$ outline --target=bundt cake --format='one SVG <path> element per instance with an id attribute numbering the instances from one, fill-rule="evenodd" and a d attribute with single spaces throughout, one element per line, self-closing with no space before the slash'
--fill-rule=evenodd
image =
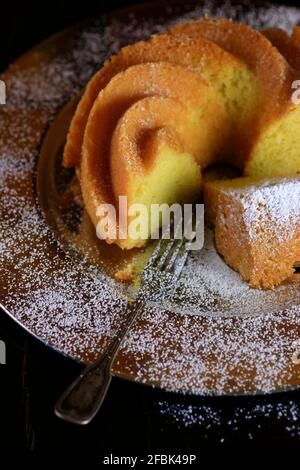
<path id="1" fill-rule="evenodd" d="M 215 226 L 215 241 L 217 250 L 224 258 L 227 264 L 240 273 L 244 280 L 248 281 L 251 287 L 270 289 L 280 284 L 294 273 L 293 266 L 300 261 L 300 177 L 273 179 L 265 179 L 254 177 L 243 177 L 227 180 L 207 181 L 204 185 L 204 196 L 205 206 L 210 208 L 207 215 Z"/>
<path id="2" fill-rule="evenodd" d="M 214 162 L 226 162 L 240 169 L 245 175 L 280 176 L 295 174 L 300 171 L 300 139 L 298 131 L 300 124 L 300 108 L 291 102 L 291 86 L 296 74 L 293 67 L 267 37 L 245 25 L 236 24 L 228 20 L 205 19 L 174 27 L 169 31 L 124 48 L 106 64 L 91 80 L 79 103 L 71 123 L 64 152 L 63 166 L 77 168 L 85 206 L 94 224 L 99 228 L 98 233 L 110 243 L 115 243 L 126 249 L 144 245 L 155 228 L 150 222 L 136 240 L 127 233 L 105 231 L 101 224 L 103 217 L 97 210 L 100 205 L 111 204 L 118 210 L 118 196 L 127 196 L 129 205 L 142 204 L 148 208 L 153 204 L 194 201 L 198 199 L 201 189 L 201 171 Z M 137 211 L 125 214 L 128 220 L 135 220 Z"/>

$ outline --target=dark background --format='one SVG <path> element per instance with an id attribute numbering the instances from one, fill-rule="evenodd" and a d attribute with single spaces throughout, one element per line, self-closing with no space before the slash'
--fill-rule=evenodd
<path id="1" fill-rule="evenodd" d="M 300 393 L 295 392 L 265 397 L 213 398 L 186 397 L 160 391 L 114 379 L 107 400 L 94 422 L 88 427 L 77 427 L 60 421 L 53 413 L 53 406 L 59 395 L 80 370 L 81 366 L 57 354 L 26 334 L 0 310 L 0 338 L 7 343 L 7 365 L 0 365 L 0 450 L 9 449 L 37 453 L 52 450 L 64 451 L 68 458 L 88 455 L 97 458 L 110 452 L 119 452 L 128 455 L 165 451 L 186 453 L 192 451 L 202 455 L 204 449 L 232 447 L 288 447 L 300 449 L 300 432 L 296 432 L 300 417 L 288 411 L 282 419 L 279 411 L 283 403 L 284 410 L 300 405 Z M 30 47 L 51 34 L 97 13 L 135 2 L 113 1 L 104 3 L 87 0 L 77 3 L 54 0 L 47 2 L 18 2 L 11 0 L 0 3 L 0 71 L 19 55 Z M 194 424 L 189 426 L 176 415 L 164 414 L 160 405 L 162 401 L 171 408 L 188 410 L 190 405 L 199 416 Z M 268 413 L 260 412 L 249 419 L 245 417 L 233 425 L 232 417 L 239 408 L 250 412 L 257 407 L 267 407 Z M 222 422 L 215 423 L 211 417 L 205 418 L 207 407 L 211 410 L 216 410 Z M 56 454 L 48 452 L 49 459 Z"/>
<path id="2" fill-rule="evenodd" d="M 102 2 L 98 0 L 86 0 L 78 2 L 65 1 L 61 0 L 53 0 L 46 2 L 2 0 L 0 3 L 0 71 L 19 55 L 38 42 L 46 38 L 50 35 L 96 14 L 133 4 L 146 3 L 138 0 L 111 0 L 107 2 Z"/>

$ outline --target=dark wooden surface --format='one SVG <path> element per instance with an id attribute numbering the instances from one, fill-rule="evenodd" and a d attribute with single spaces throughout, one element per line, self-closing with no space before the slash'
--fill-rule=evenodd
<path id="1" fill-rule="evenodd" d="M 78 427 L 64 423 L 54 416 L 53 407 L 59 395 L 80 370 L 81 366 L 59 355 L 32 338 L 2 312 L 0 312 L 0 340 L 5 341 L 7 350 L 7 365 L 0 365 L 0 450 L 13 449 L 21 452 L 59 450 L 67 455 L 81 455 L 88 450 L 95 459 L 110 452 L 117 452 L 129 455 L 164 451 L 188 452 L 192 451 L 200 454 L 211 447 L 277 447 L 284 446 L 300 449 L 300 435 L 297 431 L 298 417 L 287 411 L 284 420 L 280 415 L 280 409 L 291 410 L 300 405 L 300 392 L 281 394 L 265 397 L 244 397 L 208 398 L 180 396 L 114 379 L 107 399 L 100 413 L 90 426 Z M 0 51 L 0 70 L 26 49 L 50 34 L 99 11 L 99 2 L 86 1 L 82 4 L 56 0 L 46 5 L 42 2 L 7 2 L 1 6 Z M 186 425 L 188 420 L 179 419 L 177 415 L 164 414 L 167 408 L 186 410 L 185 417 L 191 408 L 197 417 L 195 424 Z M 126 3 L 121 1 L 110 1 L 103 9 L 114 8 Z M 244 410 L 236 425 L 232 422 L 239 409 Z M 272 410 L 268 413 L 260 412 L 253 416 L 254 408 Z M 205 418 L 205 409 L 210 409 L 209 418 Z M 212 418 L 214 411 L 218 417 L 217 423 Z"/>

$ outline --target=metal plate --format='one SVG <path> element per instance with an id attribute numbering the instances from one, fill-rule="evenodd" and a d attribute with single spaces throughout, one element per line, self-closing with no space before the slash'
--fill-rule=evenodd
<path id="1" fill-rule="evenodd" d="M 105 58 L 124 44 L 143 38 L 166 27 L 179 17 L 186 19 L 195 18 L 204 13 L 236 18 L 258 27 L 274 26 L 289 27 L 300 20 L 300 12 L 295 8 L 259 5 L 255 8 L 245 5 L 234 6 L 211 3 L 207 6 L 168 5 L 158 8 L 154 5 L 138 7 L 95 19 L 51 38 L 30 51 L 9 68 L 3 77 L 7 85 L 8 103 L 0 109 L 0 170 L 1 188 L 0 296 L 3 309 L 26 329 L 43 341 L 74 359 L 89 362 L 105 352 L 109 340 L 116 333 L 130 306 L 128 299 L 133 293 L 125 286 L 114 281 L 112 274 L 130 258 L 139 263 L 144 254 L 137 252 L 125 253 L 98 240 L 92 225 L 82 207 L 79 188 L 72 172 L 63 170 L 60 165 L 65 137 L 79 91 Z M 217 256 L 210 235 L 207 231 L 205 249 L 192 255 L 176 291 L 166 294 L 162 288 L 145 309 L 120 352 L 114 366 L 114 375 L 172 390 L 201 394 L 258 393 L 298 387 L 300 383 L 299 368 L 296 359 L 300 329 L 299 280 L 296 276 L 283 286 L 269 293 L 251 289 Z"/>

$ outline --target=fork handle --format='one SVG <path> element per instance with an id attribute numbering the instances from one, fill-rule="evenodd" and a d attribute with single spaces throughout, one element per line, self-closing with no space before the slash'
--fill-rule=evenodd
<path id="1" fill-rule="evenodd" d="M 136 300 L 133 305 L 125 322 L 116 338 L 111 343 L 106 354 L 93 364 L 87 367 L 83 371 L 66 390 L 57 402 L 55 408 L 55 414 L 59 417 L 67 421 L 77 424 L 87 424 L 94 418 L 101 406 L 108 390 L 112 378 L 111 371 L 111 367 L 120 347 L 121 343 L 129 331 L 133 323 L 143 307 L 143 302 Z"/>
<path id="2" fill-rule="evenodd" d="M 97 413 L 101 406 L 108 390 L 111 380 L 111 367 L 114 357 L 104 356 L 102 360 L 95 363 L 85 369 L 66 390 L 58 401 L 55 407 L 55 414 L 65 420 L 77 424 L 88 424 Z"/>

